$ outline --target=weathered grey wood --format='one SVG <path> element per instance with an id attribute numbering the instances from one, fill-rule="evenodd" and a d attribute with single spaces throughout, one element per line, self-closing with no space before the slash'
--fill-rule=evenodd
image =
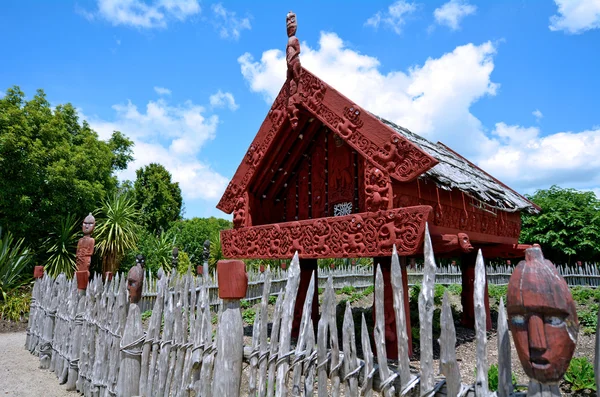
<path id="1" fill-rule="evenodd" d="M 342 334 L 343 332 L 343 343 L 344 361 L 343 361 L 346 385 L 345 392 L 345 396 L 354 397 L 358 397 L 359 393 L 358 381 L 358 377 L 360 369 L 359 363 L 357 357 L 355 337 L 354 324 L 352 313 L 349 302 L 347 301 L 344 316 Z"/>
<path id="2" fill-rule="evenodd" d="M 192 353 L 192 363 L 191 374 L 189 379 L 190 383 L 188 387 L 192 396 L 195 390 L 196 383 L 199 382 L 203 354 L 205 346 L 203 339 L 203 331 L 204 321 L 203 313 L 204 307 L 208 307 L 208 301 L 205 292 L 204 294 L 206 282 L 203 278 L 200 285 L 200 292 L 196 304 L 196 312 L 194 336 L 194 345 Z"/>
<path id="3" fill-rule="evenodd" d="M 118 288 L 116 304 L 112 314 L 113 318 L 111 322 L 111 348 L 109 355 L 110 366 L 107 379 L 107 387 L 109 395 L 116 395 L 116 391 L 118 380 L 118 375 L 120 367 L 120 345 L 127 319 L 127 311 L 128 307 L 127 298 L 127 281 L 125 276 L 117 274 L 114 281 Z"/>
<path id="4" fill-rule="evenodd" d="M 271 287 L 271 273 L 270 268 L 267 268 L 264 276 L 263 293 L 260 309 L 260 315 L 259 322 L 260 320 L 259 351 L 258 397 L 265 397 L 267 386 L 267 375 L 269 351 L 268 338 L 268 303 Z"/>
<path id="5" fill-rule="evenodd" d="M 177 279 L 176 290 L 174 298 L 176 301 L 174 309 L 174 318 L 173 343 L 169 352 L 168 366 L 165 387 L 165 393 L 167 396 L 170 392 L 174 376 L 174 369 L 176 362 L 177 354 L 182 342 L 182 320 L 183 312 L 182 295 L 184 288 L 184 279 L 180 277 Z"/>
<path id="6" fill-rule="evenodd" d="M 282 315 L 279 348 L 277 366 L 276 397 L 285 397 L 287 394 L 287 382 L 289 366 L 289 357 L 291 354 L 290 348 L 291 338 L 291 332 L 293 313 L 299 282 L 300 270 L 298 252 L 296 252 L 291 262 L 288 274 L 288 281 L 285 294 L 284 301 L 282 308 Z"/>
<path id="7" fill-rule="evenodd" d="M 447 390 L 447 396 L 457 396 L 461 387 L 461 377 L 459 368 L 456 357 L 456 335 L 453 318 L 447 291 L 444 291 L 441 316 L 441 334 L 439 342 L 441 351 L 440 354 L 440 362 L 441 372 L 446 376 Z"/>
<path id="8" fill-rule="evenodd" d="M 141 318 L 141 312 L 139 306 L 133 302 L 129 306 L 129 311 L 127 316 L 127 320 L 121 342 L 121 357 L 117 388 L 117 397 L 126 397 L 139 395 L 139 387 L 141 367 L 141 347 L 143 343 L 144 336 Z"/>
<path id="9" fill-rule="evenodd" d="M 49 369 L 52 356 L 52 342 L 54 333 L 55 317 L 58 304 L 58 298 L 60 283 L 59 279 L 58 279 L 50 285 L 50 294 L 48 296 L 51 301 L 49 309 L 47 310 L 47 314 L 44 320 L 43 332 L 40 347 L 40 369 Z"/>
<path id="10" fill-rule="evenodd" d="M 34 285 L 32 289 L 32 295 L 30 303 L 30 307 L 28 321 L 28 325 L 26 331 L 26 335 L 25 348 L 29 350 L 33 332 L 32 328 L 34 324 L 37 310 L 37 292 L 41 283 L 41 279 L 37 278 L 34 282 Z"/>
<path id="11" fill-rule="evenodd" d="M 429 232 L 428 224 L 426 223 L 424 239 L 424 271 L 423 282 L 419 296 L 418 302 L 420 325 L 420 362 L 421 366 L 420 395 L 423 396 L 429 393 L 433 390 L 434 386 L 433 352 L 433 331 L 432 327 L 434 307 L 434 290 L 436 267 L 433 249 Z"/>
<path id="12" fill-rule="evenodd" d="M 165 391 L 168 368 L 170 349 L 171 351 L 174 323 L 174 305 L 173 301 L 174 297 L 173 294 L 167 294 L 168 296 L 164 312 L 165 312 L 164 325 L 163 333 L 161 339 L 161 346 L 158 360 L 159 360 L 158 368 L 159 372 L 157 377 L 154 379 L 158 382 L 153 388 L 157 395 L 165 395 Z"/>
<path id="13" fill-rule="evenodd" d="M 216 342 L 212 342 L 212 334 L 211 315 L 210 310 L 204 310 L 204 332 L 205 348 L 203 354 L 203 359 L 199 383 L 200 389 L 199 395 L 203 397 L 210 397 L 213 395 L 212 390 L 212 382 L 214 361 L 216 350 Z"/>
<path id="14" fill-rule="evenodd" d="M 310 323 L 306 330 L 306 354 L 307 360 L 303 367 L 304 383 L 304 392 L 303 396 L 314 396 L 314 380 L 316 368 L 317 353 L 316 348 L 314 330 L 314 324 L 310 318 Z"/>
<path id="15" fill-rule="evenodd" d="M 528 386 L 527 397 L 557 397 L 561 395 L 559 387 L 557 384 L 549 385 L 542 384 L 534 380 L 530 380 Z"/>
<path id="16" fill-rule="evenodd" d="M 170 386 L 171 394 L 175 396 L 179 395 L 178 390 L 180 389 L 183 370 L 185 362 L 185 355 L 187 348 L 188 325 L 189 315 L 189 290 L 191 275 L 189 272 L 183 277 L 183 287 L 180 293 L 180 300 L 182 303 L 181 319 L 180 317 L 181 326 L 179 333 L 175 338 L 177 345 L 176 355 L 173 373 L 173 379 Z"/>
<path id="17" fill-rule="evenodd" d="M 185 352 L 183 372 L 181 383 L 178 392 L 178 396 L 188 396 L 192 386 L 192 372 L 194 348 L 196 341 L 196 307 L 196 282 L 197 278 L 190 275 L 190 288 L 189 319 L 189 332 L 185 348 Z M 188 274 L 190 271 L 188 268 Z"/>
<path id="18" fill-rule="evenodd" d="M 330 353 L 331 353 L 329 374 L 331 382 L 331 395 L 334 397 L 338 397 L 340 394 L 340 388 L 341 384 L 340 371 L 342 363 L 340 360 L 340 354 L 336 316 L 336 304 L 335 293 L 333 287 L 333 279 L 330 275 L 331 281 L 328 278 L 328 285 L 331 284 L 331 288 L 327 289 L 325 293 L 328 293 L 330 296 L 328 300 L 329 307 L 327 316 L 330 342 Z"/>
<path id="19" fill-rule="evenodd" d="M 217 334 L 217 352 L 214 367 L 214 373 L 212 385 L 212 393 L 216 396 L 235 396 L 239 395 L 241 380 L 243 353 L 243 324 L 241 314 L 239 299 L 223 299 L 223 312 L 220 319 Z"/>
<path id="20" fill-rule="evenodd" d="M 398 356 L 398 369 L 400 380 L 401 390 L 404 390 L 414 377 L 410 372 L 408 337 L 406 329 L 406 318 L 404 298 L 404 290 L 402 278 L 402 273 L 395 243 L 393 247 L 391 266 L 391 281 L 393 292 L 393 304 L 395 313 Z"/>
<path id="21" fill-rule="evenodd" d="M 161 323 L 165 298 L 165 292 L 168 281 L 168 276 L 164 276 L 159 278 L 157 286 L 158 290 L 157 298 L 154 305 L 150 319 L 147 333 L 143 348 L 142 355 L 140 382 L 140 395 L 145 396 L 151 396 L 154 378 L 156 362 L 158 354 L 159 340 Z"/>
<path id="22" fill-rule="evenodd" d="M 474 293 L 474 309 L 475 321 L 476 343 L 476 375 L 475 392 L 477 396 L 487 396 L 490 394 L 488 384 L 488 367 L 486 351 L 487 339 L 486 330 L 486 314 L 484 298 L 485 292 L 485 267 L 481 249 L 479 249 L 477 256 L 475 270 Z"/>
<path id="23" fill-rule="evenodd" d="M 95 344 L 95 355 L 92 361 L 92 365 L 90 377 L 91 383 L 91 393 L 94 397 L 99 395 L 104 383 L 102 378 L 103 370 L 103 366 L 106 362 L 105 351 L 108 334 L 107 330 L 109 307 L 108 303 L 109 295 L 109 289 L 110 283 L 107 282 L 102 285 L 102 290 L 99 301 L 98 312 L 96 318 L 97 330 Z"/>
<path id="24" fill-rule="evenodd" d="M 327 382 L 328 378 L 327 369 L 328 358 L 327 341 L 329 326 L 329 321 L 331 306 L 331 299 L 335 299 L 335 295 L 333 291 L 333 282 L 331 277 L 329 276 L 323 298 L 321 316 L 318 324 L 317 337 L 317 355 L 318 359 L 317 364 L 318 386 L 318 397 L 328 397 Z"/>
<path id="25" fill-rule="evenodd" d="M 363 374 L 363 382 L 361 386 L 361 395 L 367 397 L 371 397 L 373 394 L 373 375 L 375 374 L 373 362 L 373 357 L 370 339 L 370 337 L 366 323 L 365 317 L 363 312 L 361 322 L 361 342 L 364 359 Z"/>
<path id="26" fill-rule="evenodd" d="M 260 306 L 256 313 L 253 325 L 252 340 L 252 356 L 250 360 L 249 377 L 249 395 L 255 396 L 257 392 L 258 359 L 259 350 L 260 324 L 261 323 L 259 319 L 262 314 L 261 311 Z"/>
<path id="27" fill-rule="evenodd" d="M 281 320 L 283 301 L 283 295 L 279 295 L 277 299 L 273 316 L 273 322 L 270 340 L 270 345 L 268 367 L 267 396 L 268 397 L 273 397 L 275 390 L 275 380 L 277 368 L 276 367 L 277 353 L 279 344 L 279 340 Z"/>
<path id="28" fill-rule="evenodd" d="M 66 391 L 72 391 L 76 389 L 76 384 L 79 368 L 79 360 L 81 352 L 81 345 L 83 326 L 84 319 L 83 318 L 86 307 L 87 299 L 77 291 L 78 301 L 76 312 L 73 324 L 74 327 L 72 339 L 72 343 L 70 347 L 71 355 L 70 359 L 68 377 L 66 385 Z"/>
<path id="29" fill-rule="evenodd" d="M 315 287 L 314 279 L 314 275 L 312 272 L 304 304 L 299 335 L 297 342 L 294 359 L 292 391 L 292 396 L 301 396 L 301 385 L 302 367 L 299 361 L 305 358 L 306 350 L 306 337 L 308 332 L 308 328 L 311 324 L 312 305 Z"/>
<path id="30" fill-rule="evenodd" d="M 385 338 L 385 328 L 384 299 L 383 295 L 384 285 L 382 272 L 379 264 L 377 264 L 375 287 L 375 321 L 374 336 L 379 368 L 380 378 L 382 379 L 386 386 L 383 390 L 384 397 L 392 397 L 395 393 L 395 389 L 393 385 L 393 380 L 396 376 L 389 369 L 387 362 L 387 356 Z"/>
<path id="31" fill-rule="evenodd" d="M 497 327 L 498 349 L 498 389 L 497 393 L 498 397 L 508 397 L 513 391 L 511 359 L 511 349 L 507 318 L 503 297 L 501 296 L 498 311 L 498 322 Z"/>

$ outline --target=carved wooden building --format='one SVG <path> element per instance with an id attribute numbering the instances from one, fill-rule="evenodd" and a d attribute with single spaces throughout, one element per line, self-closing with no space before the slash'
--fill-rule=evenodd
<path id="1" fill-rule="evenodd" d="M 435 144 L 403 128 L 370 113 L 298 64 L 300 59 L 289 56 L 295 38 L 292 33 L 288 47 L 288 78 L 216 208 L 233 215 L 234 228 L 221 233 L 222 251 L 226 258 L 243 258 L 288 259 L 298 252 L 303 270 L 298 302 L 302 301 L 318 258 L 371 257 L 382 265 L 386 282 L 386 315 L 390 312 L 389 327 L 394 324 L 389 282 L 390 254 L 395 243 L 399 256 L 408 257 L 421 253 L 425 226 L 428 221 L 435 253 L 462 256 L 465 323 L 472 326 L 472 290 L 475 258 L 473 249 L 482 248 L 485 257 L 522 257 L 524 246 L 518 246 L 521 211 L 538 212 L 538 207 L 441 143 Z M 388 352 L 395 357 L 395 347 Z"/>

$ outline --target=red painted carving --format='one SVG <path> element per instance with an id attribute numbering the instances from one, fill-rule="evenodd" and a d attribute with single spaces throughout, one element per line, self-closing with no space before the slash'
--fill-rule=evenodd
<path id="1" fill-rule="evenodd" d="M 352 174 L 353 166 L 352 152 L 349 146 L 345 144 L 343 140 L 338 137 L 338 139 L 328 139 L 328 150 L 329 164 L 328 175 L 330 214 L 328 215 L 333 215 L 333 206 L 338 203 L 343 202 L 353 202 L 354 198 L 354 179 Z"/>
<path id="2" fill-rule="evenodd" d="M 84 235 L 78 242 L 76 253 L 76 267 L 77 271 L 89 271 L 92 256 L 94 251 L 95 241 L 91 236 L 92 233 L 95 227 L 95 219 L 91 213 L 84 219 L 82 228 Z"/>
<path id="3" fill-rule="evenodd" d="M 520 262 L 510 278 L 507 295 L 507 311 L 509 318 L 509 325 L 518 355 L 525 372 L 529 377 L 543 383 L 554 383 L 561 380 L 567 369 L 575 349 L 579 327 L 576 309 L 571 293 L 565 281 L 551 262 L 545 259 L 539 244 L 525 251 L 525 260 Z"/>
<path id="4" fill-rule="evenodd" d="M 76 271 L 75 274 L 77 282 L 78 290 L 83 290 L 87 289 L 87 287 L 89 279 L 89 271 Z"/>
<path id="5" fill-rule="evenodd" d="M 248 194 L 246 193 L 238 197 L 236 203 L 234 211 L 233 222 L 234 228 L 238 228 L 242 227 L 249 226 L 247 221 L 248 217 Z"/>
<path id="6" fill-rule="evenodd" d="M 388 142 L 374 154 L 374 158 L 377 163 L 381 165 L 393 176 L 401 176 L 396 178 L 400 180 L 402 176 L 411 175 L 415 169 L 428 169 L 435 165 L 434 159 L 420 150 L 415 150 L 414 145 L 404 138 L 397 134 L 393 134 Z"/>
<path id="7" fill-rule="evenodd" d="M 344 108 L 343 116 L 343 120 L 337 124 L 337 131 L 339 135 L 346 139 L 359 128 L 363 127 L 363 122 L 360 117 L 361 115 L 361 111 L 357 105 L 353 104 L 352 106 Z"/>
<path id="8" fill-rule="evenodd" d="M 302 71 L 299 55 L 300 55 L 300 43 L 298 39 L 295 35 L 297 30 L 297 22 L 296 15 L 292 12 L 288 12 L 286 19 L 288 41 L 286 49 L 287 75 L 287 79 L 289 83 L 288 106 L 288 115 L 292 128 L 295 130 L 298 124 L 298 119 L 300 96 L 301 91 L 300 84 L 300 78 Z"/>
<path id="9" fill-rule="evenodd" d="M 326 216 L 325 209 L 326 174 L 325 172 L 326 168 L 325 159 L 325 135 L 323 134 L 317 137 L 315 141 L 316 145 L 313 153 L 311 157 L 312 165 L 311 181 L 312 189 L 312 217 L 315 218 Z"/>
<path id="10" fill-rule="evenodd" d="M 432 211 L 430 206 L 417 206 L 405 208 L 308 220 L 227 230 L 221 231 L 221 240 L 223 253 L 226 258 L 262 258 L 275 259 L 290 258 L 297 250 L 301 258 L 369 257 L 391 255 L 392 247 L 396 243 L 399 255 L 413 255 L 420 247 L 426 222 Z"/>
<path id="11" fill-rule="evenodd" d="M 388 175 L 372 165 L 367 161 L 364 168 L 365 170 L 365 201 L 366 211 L 372 212 L 390 208 L 393 204 L 391 199 L 392 193 L 392 188 L 390 179 Z"/>
<path id="12" fill-rule="evenodd" d="M 458 233 L 457 238 L 458 236 L 458 241 L 460 248 L 464 253 L 468 253 L 472 251 L 473 251 L 474 248 L 470 242 L 469 236 L 465 233 Z"/>
<path id="13" fill-rule="evenodd" d="M 246 155 L 246 163 L 247 163 L 252 167 L 257 167 L 261 160 L 263 156 L 263 153 L 261 149 L 252 145 L 251 145 Z"/>
<path id="14" fill-rule="evenodd" d="M 42 278 L 44 274 L 44 267 L 42 266 L 35 266 L 34 269 L 33 277 L 36 278 Z"/>

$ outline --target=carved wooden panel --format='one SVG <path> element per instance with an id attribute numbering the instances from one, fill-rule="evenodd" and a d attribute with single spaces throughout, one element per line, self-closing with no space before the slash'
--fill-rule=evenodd
<path id="1" fill-rule="evenodd" d="M 391 177 L 399 181 L 407 181 L 412 180 L 435 165 L 437 161 L 406 139 L 354 104 L 342 95 L 306 70 L 302 69 L 298 106 L 307 110 L 316 116 L 362 156 L 368 158 L 382 169 L 387 170 Z M 275 135 L 283 129 L 285 122 L 289 126 L 287 119 L 287 100 L 288 82 L 282 88 L 245 157 L 216 208 L 231 214 L 235 206 L 235 201 L 239 194 L 247 189 L 249 183 L 271 147 Z"/>
<path id="2" fill-rule="evenodd" d="M 353 156 L 351 148 L 340 138 L 334 135 L 333 139 L 328 139 L 328 180 L 330 211 L 329 215 L 333 215 L 333 209 L 336 204 L 349 202 L 354 205 L 354 193 L 355 185 L 353 161 Z"/>
<path id="3" fill-rule="evenodd" d="M 399 255 L 411 255 L 421 248 L 425 224 L 433 209 L 428 206 L 418 206 L 408 208 L 387 210 L 374 213 L 363 213 L 337 217 L 331 217 L 236 229 L 225 230 L 220 233 L 223 253 L 226 258 L 290 258 L 297 250 L 301 258 L 373 257 L 391 255 L 393 244 L 396 244 Z"/>
<path id="4" fill-rule="evenodd" d="M 325 134 L 316 137 L 316 144 L 311 157 L 312 165 L 311 173 L 312 199 L 312 218 L 318 218 L 326 216 L 325 205 L 326 196 L 325 192 L 326 188 L 326 178 L 325 141 Z"/>
<path id="5" fill-rule="evenodd" d="M 306 157 L 301 160 L 301 163 L 298 172 L 298 200 L 299 204 L 298 211 L 298 220 L 304 220 L 309 218 L 309 207 L 310 203 L 309 186 L 309 162 Z"/>

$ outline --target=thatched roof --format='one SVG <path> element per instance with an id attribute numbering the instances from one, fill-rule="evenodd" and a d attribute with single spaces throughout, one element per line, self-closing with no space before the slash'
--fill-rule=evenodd
<path id="1" fill-rule="evenodd" d="M 426 172 L 419 178 L 427 178 L 432 180 L 441 188 L 447 190 L 455 188 L 477 198 L 491 206 L 509 212 L 525 211 L 531 213 L 537 213 L 541 210 L 534 204 L 469 161 L 441 143 L 434 143 L 406 129 L 375 115 L 379 120 L 406 138 L 440 162 Z"/>

